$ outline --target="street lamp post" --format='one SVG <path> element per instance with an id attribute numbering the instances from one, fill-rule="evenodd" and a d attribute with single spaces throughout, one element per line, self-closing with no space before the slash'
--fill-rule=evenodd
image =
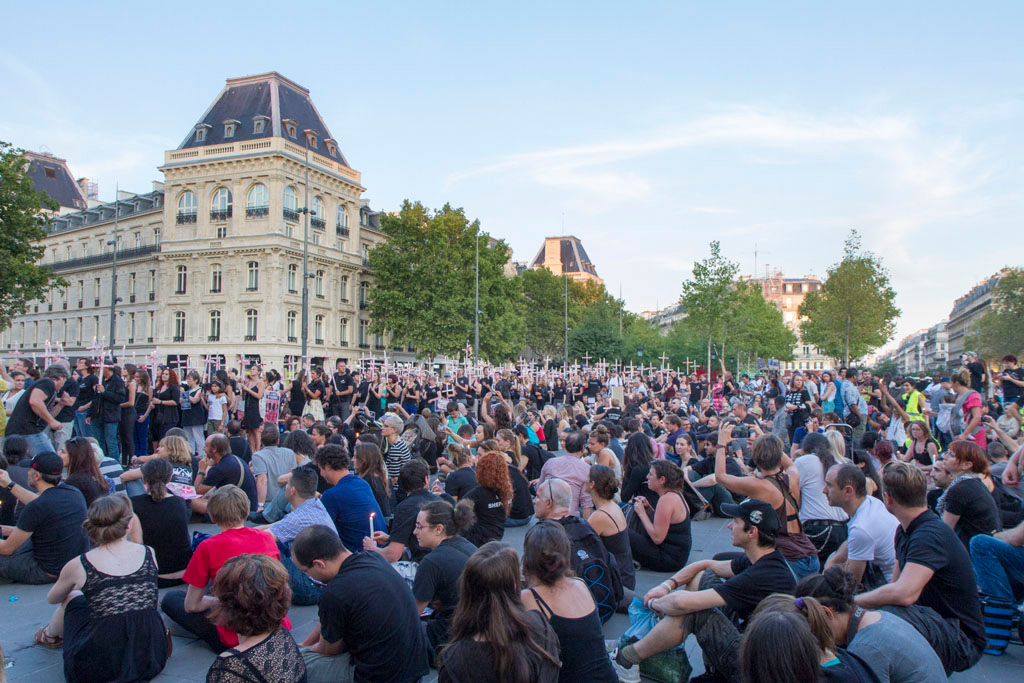
<path id="1" fill-rule="evenodd" d="M 309 223 L 309 137 L 307 133 L 306 138 L 305 171 L 305 205 L 303 211 L 305 215 L 303 245 L 303 275 L 302 298 L 301 339 L 301 362 L 306 363 L 308 344 L 308 311 L 309 303 L 308 282 L 309 278 L 308 265 Z"/>
<path id="2" fill-rule="evenodd" d="M 474 327 L 474 358 L 479 360 L 479 315 L 480 311 L 479 306 L 479 234 L 474 232 L 475 246 L 475 263 L 474 267 L 475 287 Z"/>
<path id="3" fill-rule="evenodd" d="M 564 364 L 563 371 L 568 371 L 568 337 L 569 333 L 568 316 L 568 278 L 566 274 L 563 274 L 565 288 L 563 296 L 564 298 Z"/>
<path id="4" fill-rule="evenodd" d="M 117 296 L 117 267 L 118 247 L 117 243 L 118 233 L 119 199 L 119 188 L 117 184 L 115 187 L 114 218 L 114 228 L 113 239 L 106 242 L 113 247 L 112 271 L 111 286 L 110 317 L 109 331 L 110 346 L 112 350 L 115 345 L 116 319 L 116 304 L 119 299 Z"/>

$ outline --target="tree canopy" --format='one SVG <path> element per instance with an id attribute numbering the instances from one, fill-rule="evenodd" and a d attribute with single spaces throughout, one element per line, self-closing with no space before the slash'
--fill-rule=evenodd
<path id="1" fill-rule="evenodd" d="M 999 358 L 1007 354 L 1024 355 L 1024 268 L 1007 268 L 1003 272 L 998 283 L 992 291 L 992 301 L 989 308 L 977 322 L 977 331 L 970 335 L 969 344 L 978 346 L 983 356 L 992 359 Z"/>
<path id="2" fill-rule="evenodd" d="M 41 241 L 46 235 L 47 218 L 41 212 L 42 208 L 56 209 L 58 205 L 48 197 L 37 192 L 27 172 L 29 163 L 22 150 L 14 148 L 9 143 L 0 141 L 0 250 L 0 330 L 7 329 L 12 318 L 25 312 L 30 302 L 41 299 L 52 287 L 68 286 L 66 282 L 57 276 L 49 266 L 38 265 L 45 252 Z"/>
<path id="3" fill-rule="evenodd" d="M 862 249 L 860 235 L 853 229 L 845 242 L 843 258 L 829 269 L 821 291 L 807 293 L 798 311 L 802 321 L 800 329 L 804 342 L 815 345 L 823 352 L 841 361 L 845 366 L 884 344 L 892 338 L 900 311 L 895 305 L 895 292 L 890 284 L 888 272 L 875 255 Z"/>

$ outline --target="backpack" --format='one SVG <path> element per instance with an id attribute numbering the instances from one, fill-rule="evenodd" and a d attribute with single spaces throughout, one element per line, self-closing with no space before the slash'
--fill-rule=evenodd
<path id="1" fill-rule="evenodd" d="M 603 543 L 591 526 L 577 516 L 568 516 L 559 520 L 566 532 L 572 545 L 572 565 L 576 576 L 585 582 L 595 601 L 601 622 L 605 622 L 615 613 L 617 605 L 623 598 L 624 592 L 617 564 L 614 557 L 609 554 Z"/>

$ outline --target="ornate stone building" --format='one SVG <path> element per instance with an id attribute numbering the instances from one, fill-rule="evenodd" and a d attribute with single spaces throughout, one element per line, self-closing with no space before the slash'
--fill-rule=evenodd
<path id="1" fill-rule="evenodd" d="M 599 285 L 603 285 L 603 279 L 598 276 L 595 268 L 581 242 L 577 237 L 571 235 L 560 237 L 547 237 L 536 255 L 529 265 L 529 269 L 546 268 L 559 277 L 565 273 L 571 280 L 578 281 L 592 280 Z"/>
<path id="2" fill-rule="evenodd" d="M 364 200 L 360 173 L 351 167 L 310 98 L 308 90 L 274 72 L 230 80 L 176 149 L 164 153 L 163 181 L 147 194 L 120 193 L 117 201 L 58 216 L 52 220 L 45 259 L 71 286 L 30 307 L 0 338 L 5 350 L 17 344 L 23 352 L 41 353 L 46 341 L 61 343 L 69 356 L 86 355 L 94 338 L 110 345 L 109 330 L 114 233 L 117 241 L 117 319 L 114 349 L 139 362 L 155 349 L 162 363 L 213 356 L 217 363 L 236 368 L 242 360 L 256 360 L 280 369 L 300 356 L 302 328 L 303 240 L 308 205 L 309 237 L 309 356 L 332 365 L 335 359 L 354 361 L 371 353 L 408 361 L 411 350 L 387 348 L 383 337 L 370 335 L 367 304 L 372 277 L 367 265 L 367 252 L 383 239 L 377 216 Z"/>

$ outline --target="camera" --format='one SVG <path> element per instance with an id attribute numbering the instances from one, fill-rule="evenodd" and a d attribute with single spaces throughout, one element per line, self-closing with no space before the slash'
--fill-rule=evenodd
<path id="1" fill-rule="evenodd" d="M 733 438 L 740 439 L 746 439 L 750 437 L 750 429 L 749 425 L 743 424 L 737 424 L 733 429 L 731 434 Z"/>

